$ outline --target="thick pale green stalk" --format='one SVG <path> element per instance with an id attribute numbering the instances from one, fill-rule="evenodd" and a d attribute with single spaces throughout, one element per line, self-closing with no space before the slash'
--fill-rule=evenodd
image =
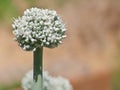
<path id="1" fill-rule="evenodd" d="M 33 76 L 34 82 L 34 87 L 33 85 L 34 90 L 44 90 L 42 89 L 43 87 L 43 64 L 42 60 L 43 52 L 43 47 L 39 48 L 37 48 L 34 52 L 34 68 L 33 72 L 34 72 Z"/>

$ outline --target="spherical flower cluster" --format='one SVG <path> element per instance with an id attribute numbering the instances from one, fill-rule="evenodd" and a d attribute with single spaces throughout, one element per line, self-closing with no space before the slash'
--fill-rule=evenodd
<path id="1" fill-rule="evenodd" d="M 70 85 L 69 81 L 61 77 L 58 77 L 56 78 L 49 75 L 48 72 L 44 72 L 43 77 L 43 90 L 72 90 L 72 86 Z M 33 71 L 29 71 L 23 79 L 22 82 L 22 86 L 24 90 L 32 90 L 33 84 Z"/>
<path id="2" fill-rule="evenodd" d="M 16 19 L 14 21 L 12 25 L 13 29 L 13 33 L 15 36 L 15 40 L 18 41 L 20 47 L 21 47 L 25 50 L 29 51 L 34 50 L 38 47 L 44 47 L 42 46 L 46 47 L 51 48 L 57 47 L 61 42 L 62 44 L 62 39 L 66 37 L 65 32 L 66 30 L 65 25 L 62 20 L 57 14 L 56 11 L 52 10 L 44 9 L 34 8 L 30 8 L 32 9 L 28 9 L 24 12 L 23 16 Z"/>

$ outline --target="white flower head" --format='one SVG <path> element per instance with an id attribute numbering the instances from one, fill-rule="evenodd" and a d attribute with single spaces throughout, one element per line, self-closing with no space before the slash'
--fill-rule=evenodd
<path id="1" fill-rule="evenodd" d="M 62 39 L 66 37 L 65 32 L 66 30 L 65 25 L 62 20 L 59 16 L 60 15 L 57 15 L 56 11 L 52 10 L 44 9 L 34 8 L 30 8 L 32 9 L 28 9 L 25 11 L 24 12 L 23 16 L 16 19 L 14 21 L 12 25 L 13 29 L 13 33 L 15 36 L 15 40 L 18 41 L 20 48 L 21 46 L 24 50 L 29 51 L 34 50 L 38 47 L 45 47 L 52 48 L 56 47 L 60 44 L 62 43 Z"/>
<path id="2" fill-rule="evenodd" d="M 44 72 L 43 75 L 43 90 L 72 90 L 72 86 L 70 84 L 68 80 L 62 77 L 56 77 L 56 78 L 49 75 L 48 72 Z M 22 86 L 24 90 L 32 90 L 33 84 L 34 86 L 33 81 L 33 71 L 32 70 L 28 72 L 22 80 Z"/>

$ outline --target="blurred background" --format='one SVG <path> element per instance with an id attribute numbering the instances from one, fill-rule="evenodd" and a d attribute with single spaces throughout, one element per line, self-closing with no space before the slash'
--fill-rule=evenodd
<path id="1" fill-rule="evenodd" d="M 22 90 L 21 85 L 21 80 L 25 73 L 32 69 L 33 65 L 33 57 L 32 52 L 26 52 L 21 49 L 13 39 L 12 29 L 11 25 L 13 21 L 13 17 L 17 17 L 22 15 L 24 10 L 28 8 L 35 7 L 53 9 L 57 11 L 63 19 L 67 26 L 67 39 L 63 40 L 63 44 L 57 48 L 53 49 L 44 48 L 44 69 L 48 71 L 51 75 L 56 76 L 62 76 L 69 79 L 73 86 L 74 90 L 120 90 L 120 0 L 0 0 L 0 57 L 0 90 Z"/>

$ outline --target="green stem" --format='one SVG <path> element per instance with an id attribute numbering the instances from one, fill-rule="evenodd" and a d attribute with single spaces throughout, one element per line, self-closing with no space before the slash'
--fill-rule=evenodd
<path id="1" fill-rule="evenodd" d="M 34 89 L 34 90 L 42 90 L 42 87 L 43 85 L 42 85 L 42 82 L 43 82 L 43 63 L 42 63 L 43 47 L 40 48 L 38 48 L 34 51 L 34 71 L 33 72 L 35 73 L 33 74 L 33 79 L 34 79 L 34 81 L 36 83 L 35 86 L 37 89 Z M 40 76 L 40 80 L 38 76 Z M 38 84 L 38 82 L 40 83 Z M 41 80 L 41 81 L 40 81 Z M 40 85 L 41 84 L 41 85 Z M 39 85 L 39 86 L 38 85 Z M 41 89 L 40 88 L 41 88 Z"/>

